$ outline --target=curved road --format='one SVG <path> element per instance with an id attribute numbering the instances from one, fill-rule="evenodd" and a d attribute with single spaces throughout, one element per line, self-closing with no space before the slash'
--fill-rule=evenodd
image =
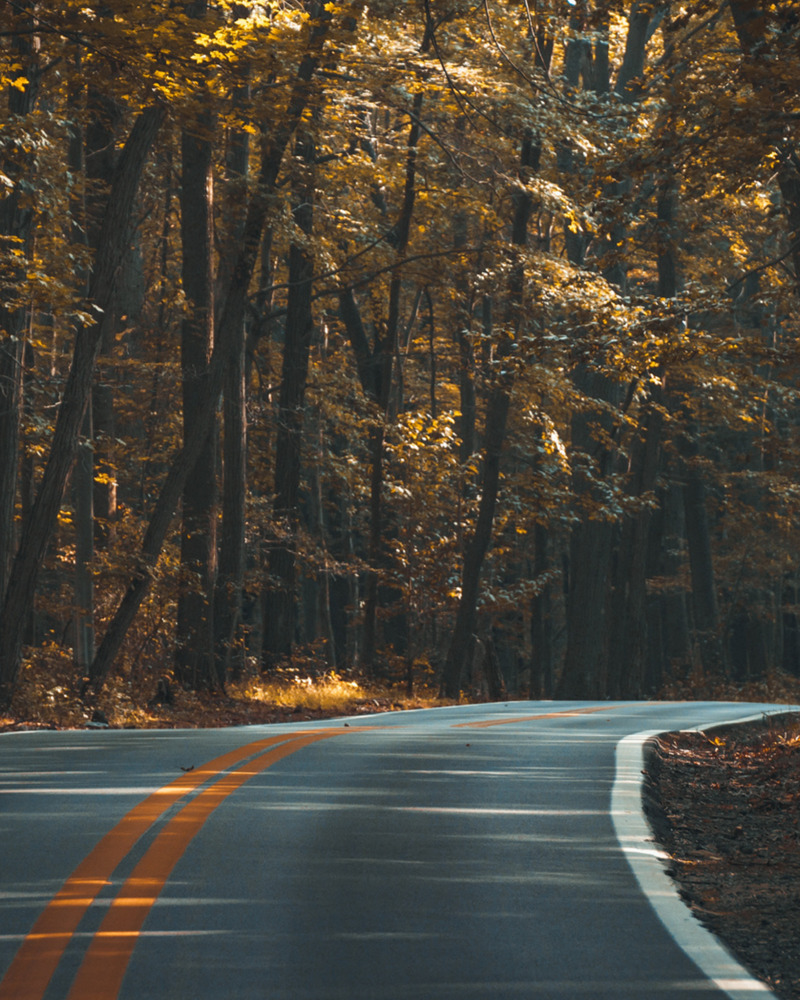
<path id="1" fill-rule="evenodd" d="M 677 943 L 654 909 L 672 891 L 636 869 L 637 859 L 653 853 L 638 833 L 637 785 L 636 756 L 627 757 L 619 779 L 617 745 L 631 733 L 706 725 L 753 715 L 779 706 L 683 703 L 612 704 L 516 702 L 389 714 L 312 724 L 191 731 L 30 732 L 0 737 L 0 1000 L 404 1000 L 548 998 L 711 1000 L 727 996 Z M 759 996 L 759 986 L 737 972 L 728 984 L 728 996 Z M 689 920 L 689 936 L 706 932 Z"/>

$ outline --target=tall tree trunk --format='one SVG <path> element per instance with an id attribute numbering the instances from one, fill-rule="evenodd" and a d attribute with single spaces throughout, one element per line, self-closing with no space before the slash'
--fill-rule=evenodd
<path id="1" fill-rule="evenodd" d="M 10 309 L 0 300 L 0 603 L 5 596 L 16 539 L 15 514 L 19 453 L 19 442 L 26 332 L 26 308 L 19 306 Z M 4 175 L 11 180 L 11 189 L 0 202 L 0 237 L 17 240 L 26 258 L 30 256 L 33 213 L 24 203 L 22 196 L 24 185 L 30 182 L 31 154 L 18 151 L 16 157 L 10 154 L 0 162 Z M 32 31 L 35 22 L 32 17 L 22 19 L 19 34 L 13 38 L 15 53 L 22 66 L 21 74 L 27 81 L 23 87 L 9 87 L 7 93 L 9 119 L 25 118 L 33 111 L 38 93 L 39 78 L 37 40 Z M 9 274 L 6 279 L 10 283 L 24 275 L 24 265 L 20 265 L 18 274 Z"/>
<path id="2" fill-rule="evenodd" d="M 182 137 L 181 215 L 182 279 L 188 312 L 181 325 L 181 357 L 184 441 L 189 436 L 204 403 L 202 386 L 208 375 L 208 365 L 213 345 L 214 306 L 213 299 L 213 192 L 211 132 L 214 124 L 208 113 L 202 113 L 191 127 L 184 130 Z M 217 454 L 216 426 L 215 421 L 184 487 L 182 499 L 181 566 L 181 590 L 179 594 L 174 672 L 177 681 L 189 688 L 215 690 L 221 686 L 214 659 L 213 626 L 213 598 L 216 574 Z"/>
<path id="3" fill-rule="evenodd" d="M 75 530 L 76 534 L 74 603 L 73 626 L 74 633 L 73 650 L 73 659 L 78 675 L 82 677 L 87 675 L 95 650 L 93 561 L 94 553 L 94 511 L 93 500 L 94 468 L 92 440 L 93 436 L 90 406 L 87 411 L 72 477 L 75 512 Z"/>
<path id="4" fill-rule="evenodd" d="M 246 410 L 247 388 L 246 329 L 243 324 L 238 343 L 232 349 L 223 387 L 223 494 L 217 581 L 214 602 L 214 635 L 217 676 L 224 680 L 230 677 L 236 681 L 244 671 L 244 653 L 242 611 L 245 568 L 245 551 L 247 468 L 247 417 Z M 245 203 L 250 147 L 247 131 L 236 131 L 232 135 L 226 164 L 228 177 L 227 216 L 232 222 L 228 246 L 219 272 L 225 270 L 226 284 L 244 230 L 245 214 L 240 207 Z M 246 105 L 250 97 L 249 83 L 234 92 L 235 106 Z M 238 6 L 233 13 L 243 17 L 247 10 Z"/>
<path id="5" fill-rule="evenodd" d="M 672 479 L 660 493 L 660 507 L 651 524 L 651 539 L 649 549 L 648 577 L 656 578 L 658 585 L 648 599 L 648 677 L 650 689 L 657 691 L 668 678 L 687 674 L 692 664 L 692 649 L 685 587 L 682 581 L 682 572 L 685 562 L 685 525 L 682 488 Z"/>
<path id="6" fill-rule="evenodd" d="M 12 698 L 20 667 L 21 648 L 24 625 L 32 607 L 38 574 L 54 529 L 75 455 L 91 390 L 96 358 L 102 341 L 104 323 L 111 310 L 115 280 L 126 248 L 126 237 L 142 170 L 152 144 L 164 118 L 164 109 L 160 105 L 146 108 L 137 119 L 119 159 L 102 226 L 90 286 L 90 298 L 99 311 L 96 324 L 83 326 L 77 330 L 72 363 L 61 401 L 50 451 L 36 499 L 27 520 L 12 568 L 0 617 L 0 708 L 7 708 Z"/>
<path id="7" fill-rule="evenodd" d="M 305 398 L 313 321 L 312 307 L 313 255 L 306 240 L 291 243 L 289 251 L 288 299 L 277 426 L 273 515 L 279 536 L 270 552 L 268 566 L 270 581 L 265 602 L 266 611 L 264 632 L 265 662 L 271 664 L 290 655 L 294 642 L 297 619 L 297 581 L 296 562 L 299 522 L 299 496 L 305 411 Z M 316 152 L 312 135 L 307 131 L 297 140 L 296 157 L 301 164 L 294 179 L 295 204 L 293 208 L 293 219 L 302 237 L 308 238 L 312 235 Z"/>
<path id="8" fill-rule="evenodd" d="M 722 643 L 711 542 L 711 534 L 706 499 L 706 490 L 703 472 L 691 458 L 684 463 L 685 480 L 683 489 L 687 539 L 692 583 L 692 607 L 695 638 L 705 673 L 710 676 L 719 676 L 727 672 Z"/>
<path id="9" fill-rule="evenodd" d="M 646 582 L 648 546 L 651 510 L 644 509 L 627 517 L 623 523 L 614 566 L 609 645 L 613 666 L 610 670 L 607 695 L 613 698 L 638 698 L 644 694 L 647 674 L 647 605 Z M 640 432 L 641 437 L 631 446 L 631 471 L 628 484 L 628 494 L 640 500 L 654 490 L 656 484 L 663 419 L 659 409 L 655 407 L 647 409 Z"/>
<path id="10" fill-rule="evenodd" d="M 112 183 L 116 160 L 117 137 L 124 118 L 123 108 L 119 102 L 96 87 L 90 87 L 87 96 L 88 121 L 85 129 L 84 144 L 85 173 L 90 182 L 86 195 L 84 238 L 92 249 L 96 248 L 99 237 L 99 222 L 102 218 L 102 198 L 106 196 Z M 91 408 L 94 486 L 92 499 L 95 545 L 100 549 L 105 548 L 113 537 L 117 500 L 117 474 L 115 448 L 117 433 L 112 380 L 102 368 L 92 388 Z M 111 316 L 105 325 L 100 354 L 109 358 L 116 343 L 120 312 L 125 312 L 129 324 L 140 307 L 120 309 L 120 292 L 123 285 L 130 284 L 131 254 L 130 246 L 136 239 L 135 226 L 130 225 L 128 236 L 128 247 L 115 288 Z"/>
<path id="11" fill-rule="evenodd" d="M 531 608 L 530 636 L 531 640 L 531 670 L 530 693 L 531 698 L 552 698 L 554 689 L 554 658 L 551 584 L 546 578 L 550 576 L 552 569 L 551 539 L 549 530 L 543 525 L 537 523 L 534 530 L 534 543 L 535 547 L 534 572 L 537 579 L 545 581 L 532 599 Z"/>
<path id="12" fill-rule="evenodd" d="M 90 404 L 84 419 L 84 426 L 72 475 L 72 490 L 75 515 L 75 565 L 73 627 L 73 662 L 79 677 L 86 675 L 94 655 L 95 638 L 94 625 L 94 595 L 92 565 L 94 553 L 94 467 L 92 409 Z M 79 109 L 82 88 L 79 84 L 70 94 L 73 115 L 68 150 L 68 163 L 75 181 L 71 201 L 71 231 L 68 236 L 74 243 L 88 245 L 89 240 L 85 192 L 85 184 L 79 183 L 86 175 L 84 134 L 79 122 Z M 75 275 L 83 286 L 82 293 L 88 293 L 87 274 L 82 270 Z M 80 50 L 76 58 L 76 70 L 80 68 Z"/>

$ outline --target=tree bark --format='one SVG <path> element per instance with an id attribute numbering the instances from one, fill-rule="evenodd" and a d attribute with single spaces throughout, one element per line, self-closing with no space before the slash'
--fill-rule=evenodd
<path id="1" fill-rule="evenodd" d="M 88 405 L 84 425 L 72 474 L 72 491 L 74 508 L 75 546 L 74 606 L 73 613 L 73 661 L 78 677 L 85 677 L 94 654 L 95 637 L 94 626 L 94 596 L 92 564 L 94 553 L 94 467 L 92 405 Z M 80 84 L 70 92 L 73 117 L 70 129 L 68 160 L 74 178 L 86 177 L 84 132 L 79 123 L 79 105 L 82 88 Z M 87 245 L 89 240 L 85 192 L 85 185 L 76 182 L 71 200 L 71 228 L 70 237 L 75 243 Z M 83 284 L 82 295 L 87 293 L 87 274 L 81 270 L 74 276 Z M 79 53 L 75 61 L 81 62 Z"/>
<path id="2" fill-rule="evenodd" d="M 554 687 L 554 659 L 551 584 L 547 580 L 531 600 L 530 638 L 531 642 L 531 666 L 530 697 L 552 699 Z M 545 526 L 537 523 L 534 530 L 534 542 L 535 548 L 534 569 L 535 576 L 540 579 L 550 575 L 552 563 L 551 549 L 552 545 L 549 531 Z"/>
<path id="3" fill-rule="evenodd" d="M 91 248 L 96 249 L 103 209 L 102 200 L 106 196 L 113 181 L 117 138 L 125 116 L 120 102 L 92 86 L 87 93 L 88 118 L 84 139 L 85 172 L 88 180 L 83 238 Z M 101 370 L 101 378 L 95 377 L 91 399 L 93 488 L 92 507 L 95 547 L 104 549 L 113 538 L 117 504 L 117 474 L 115 448 L 117 435 L 113 385 L 107 369 Z M 113 350 L 122 312 L 120 298 L 126 299 L 125 312 L 129 324 L 141 306 L 128 308 L 131 296 L 123 293 L 125 286 L 131 284 L 132 254 L 130 247 L 136 239 L 136 227 L 129 223 L 128 246 L 115 287 L 109 320 L 105 325 L 99 354 L 109 357 Z"/>
<path id="4" fill-rule="evenodd" d="M 202 387 L 208 376 L 208 366 L 213 344 L 214 309 L 213 292 L 213 200 L 212 145 L 209 135 L 214 124 L 209 114 L 201 113 L 191 127 L 184 130 L 182 137 L 181 217 L 182 279 L 188 312 L 181 325 L 181 362 L 184 441 L 191 432 L 204 401 Z M 181 590 L 179 594 L 174 672 L 177 681 L 188 688 L 215 690 L 221 686 L 214 659 L 213 626 L 213 600 L 216 572 L 217 476 L 217 445 L 216 420 L 210 430 L 184 486 L 182 496 L 181 567 Z"/>
<path id="5" fill-rule="evenodd" d="M 683 489 L 687 539 L 692 583 L 692 602 L 694 634 L 705 673 L 711 676 L 718 676 L 728 673 L 722 646 L 708 513 L 706 505 L 706 489 L 702 472 L 694 462 L 684 462 L 685 480 Z"/>
<path id="6" fill-rule="evenodd" d="M 5 595 L 16 541 L 15 516 L 17 481 L 19 462 L 19 443 L 27 312 L 23 306 L 8 308 L 0 301 L 0 603 Z M 15 157 L 9 154 L 1 163 L 3 173 L 12 181 L 12 188 L 0 202 L 0 236 L 18 240 L 26 258 L 30 256 L 33 213 L 29 207 L 25 207 L 21 196 L 23 184 L 30 182 L 31 155 L 22 153 Z M 27 82 L 23 88 L 11 87 L 8 92 L 8 113 L 10 118 L 22 118 L 29 115 L 35 107 L 39 86 L 38 56 L 35 35 L 27 32 L 34 27 L 33 17 L 23 17 L 20 25 L 21 31 L 13 40 L 15 55 L 20 59 Z M 16 275 L 11 273 L 6 280 L 22 279 L 25 270 L 21 267 Z"/>
<path id="7" fill-rule="evenodd" d="M 442 675 L 442 692 L 448 698 L 457 698 L 476 628 L 478 598 L 482 565 L 491 540 L 500 476 L 500 463 L 510 403 L 510 379 L 500 377 L 489 398 L 487 409 L 480 504 L 475 529 L 466 546 L 462 569 L 461 592 L 454 626 Z"/>
<path id="8" fill-rule="evenodd" d="M 628 656 L 644 657 L 644 586 L 645 524 L 631 525 L 624 546 L 629 569 L 637 574 L 637 581 L 626 577 L 624 568 L 616 577 L 621 590 L 611 603 L 612 561 L 616 530 L 608 520 L 586 518 L 573 534 L 570 557 L 570 588 L 567 609 L 568 641 L 562 673 L 557 686 L 557 698 L 595 698 L 607 696 L 609 683 L 616 689 L 621 682 L 619 652 L 612 636 L 629 627 L 635 630 L 636 638 L 626 633 Z M 576 490 L 592 505 L 604 502 L 596 481 L 606 477 L 611 455 L 594 445 L 590 424 L 595 421 L 612 433 L 606 404 L 617 406 L 622 402 L 619 384 L 581 365 L 575 376 L 576 385 L 586 398 L 591 411 L 573 415 L 572 440 L 574 450 L 584 452 L 587 461 L 596 467 L 591 473 L 578 472 L 575 479 Z M 636 2 L 630 10 L 625 50 L 613 89 L 624 104 L 634 104 L 638 99 L 653 8 Z M 626 226 L 612 220 L 603 256 L 603 268 L 606 279 L 624 291 L 627 280 L 626 268 L 617 251 L 626 237 Z M 605 185 L 606 193 L 621 202 L 631 188 L 630 178 L 625 177 Z M 573 235 L 567 243 L 572 263 L 581 264 L 586 242 Z M 589 400 L 598 400 L 596 408 Z"/>
<path id="9" fill-rule="evenodd" d="M 647 606 L 646 583 L 648 545 L 651 511 L 644 509 L 627 517 L 622 526 L 613 574 L 609 648 L 609 684 L 606 694 L 613 698 L 635 699 L 644 695 L 647 672 Z M 649 408 L 640 431 L 641 436 L 631 447 L 631 473 L 628 484 L 628 494 L 639 500 L 654 490 L 657 477 L 663 420 L 659 408 Z"/>
<path id="10" fill-rule="evenodd" d="M 214 600 L 214 637 L 217 675 L 223 682 L 229 678 L 236 680 L 242 675 L 244 667 L 243 600 L 244 594 L 247 470 L 247 330 L 243 324 L 236 346 L 232 348 L 223 386 L 223 475 L 222 512 L 217 579 Z M 226 216 L 231 222 L 229 240 L 218 270 L 218 279 L 223 272 L 227 283 L 245 225 L 244 203 L 249 166 L 250 143 L 247 132 L 237 130 L 232 133 L 227 161 L 227 181 Z M 250 82 L 234 91 L 234 106 L 245 106 L 250 98 Z M 233 12 L 238 16 L 245 16 L 247 9 L 238 7 Z"/>
<path id="11" fill-rule="evenodd" d="M 297 240 L 289 248 L 289 287 L 276 438 L 274 520 L 279 536 L 270 552 L 268 568 L 270 580 L 265 602 L 265 664 L 271 664 L 290 655 L 294 642 L 297 618 L 297 585 L 296 558 L 299 523 L 299 498 L 306 390 L 313 319 L 311 298 L 314 276 L 314 259 L 308 243 Z M 298 137 L 296 157 L 303 164 L 294 180 L 295 201 L 293 219 L 302 237 L 309 239 L 312 233 L 315 180 L 315 144 L 310 132 Z"/>

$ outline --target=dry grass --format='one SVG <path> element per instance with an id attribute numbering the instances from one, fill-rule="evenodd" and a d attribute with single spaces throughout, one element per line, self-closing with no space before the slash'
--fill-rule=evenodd
<path id="1" fill-rule="evenodd" d="M 271 679 L 256 678 L 239 685 L 232 685 L 229 690 L 231 696 L 246 700 L 266 703 L 282 708 L 321 711 L 344 711 L 370 699 L 370 688 L 355 680 L 349 680 L 333 672 L 316 678 L 293 675 Z"/>

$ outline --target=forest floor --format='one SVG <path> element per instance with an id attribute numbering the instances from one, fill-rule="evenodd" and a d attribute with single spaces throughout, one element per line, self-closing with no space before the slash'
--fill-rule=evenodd
<path id="1" fill-rule="evenodd" d="M 800 714 L 773 717 L 741 727 L 665 734 L 653 742 L 646 766 L 648 816 L 661 846 L 670 857 L 669 871 L 681 895 L 694 913 L 756 977 L 766 982 L 779 998 L 800 998 Z"/>
<path id="2" fill-rule="evenodd" d="M 81 697 L 70 663 L 54 664 L 52 660 L 45 663 L 33 661 L 23 674 L 9 714 L 0 715 L 0 732 L 30 729 L 64 729 L 109 727 L 135 729 L 170 728 L 208 728 L 304 721 L 406 709 L 425 708 L 448 703 L 439 699 L 435 687 L 425 675 L 418 676 L 411 694 L 405 681 L 393 684 L 366 680 L 330 672 L 307 676 L 296 670 L 277 670 L 267 678 L 254 675 L 227 685 L 225 692 L 202 693 L 185 690 L 165 677 L 111 678 L 98 697 L 89 692 Z"/>

